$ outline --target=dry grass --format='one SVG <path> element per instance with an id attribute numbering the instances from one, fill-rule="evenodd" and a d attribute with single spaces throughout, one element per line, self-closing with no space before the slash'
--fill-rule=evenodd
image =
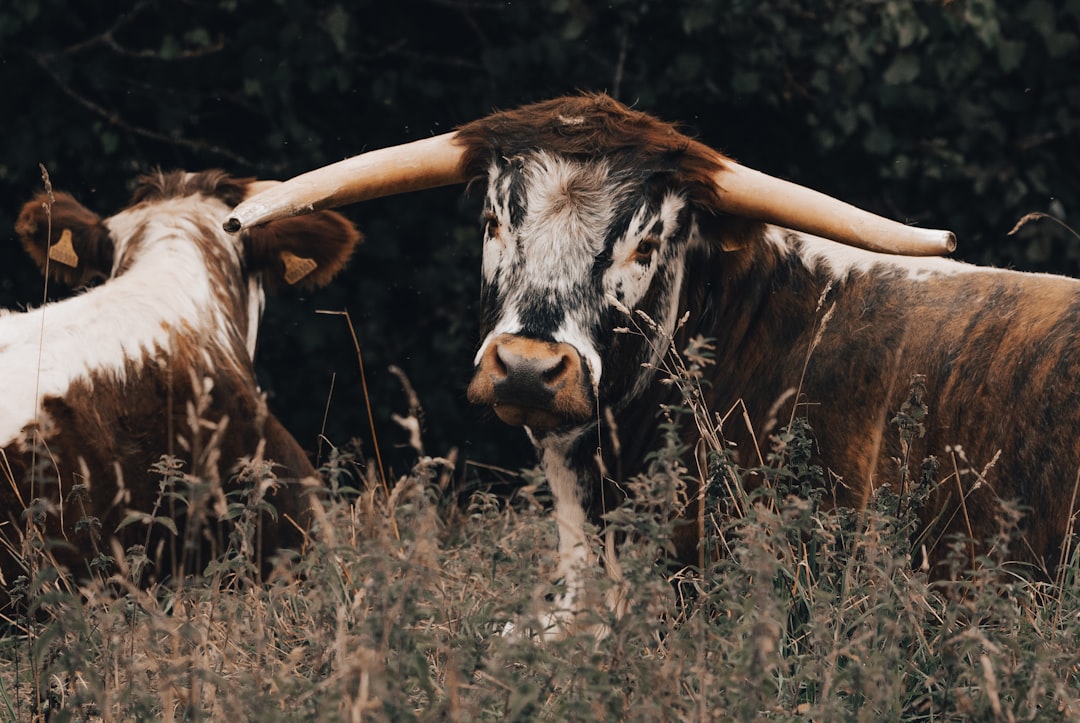
<path id="1" fill-rule="evenodd" d="M 615 621 L 600 602 L 611 582 L 599 577 L 591 584 L 598 621 L 611 629 L 601 640 L 582 634 L 547 643 L 500 632 L 512 620 L 520 631 L 536 624 L 553 592 L 555 532 L 542 484 L 525 484 L 510 502 L 481 492 L 461 507 L 449 486 L 452 461 L 423 457 L 410 474 L 385 487 L 376 466 L 336 449 L 322 471 L 328 487 L 323 516 L 303 551 L 285 556 L 265 580 L 238 542 L 253 534 L 240 519 L 233 548 L 196 576 L 141 589 L 122 561 L 112 577 L 87 580 L 76 592 L 46 591 L 29 600 L 38 613 L 12 620 L 0 643 L 0 717 L 6 720 L 618 720 L 1070 720 L 1080 715 L 1080 609 L 1073 562 L 1058 586 L 1017 579 L 1006 567 L 1007 533 L 978 572 L 946 588 L 931 585 L 909 561 L 921 486 L 907 479 L 900 499 L 886 487 L 865 511 L 825 510 L 817 503 L 822 471 L 809 462 L 810 431 L 797 423 L 780 428 L 762 455 L 766 486 L 749 496 L 743 487 L 746 471 L 735 468 L 717 446 L 707 455 L 708 513 L 699 521 L 716 561 L 698 570 L 674 570 L 663 562 L 670 506 L 685 473 L 675 429 L 709 415 L 672 408 L 670 442 L 647 475 L 632 482 L 633 501 L 610 514 L 610 525 L 627 533 L 618 553 L 633 606 Z M 956 541 L 957 564 L 965 564 L 968 547 Z"/>

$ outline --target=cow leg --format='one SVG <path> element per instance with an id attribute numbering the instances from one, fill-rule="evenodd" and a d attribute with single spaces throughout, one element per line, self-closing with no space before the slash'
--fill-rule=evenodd
<path id="1" fill-rule="evenodd" d="M 603 603 L 619 619 L 629 607 L 629 599 L 616 555 L 614 531 L 605 531 L 602 559 L 593 554 L 586 530 L 589 485 L 595 470 L 581 468 L 572 463 L 575 439 L 563 440 L 553 445 L 548 439 L 537 445 L 541 464 L 555 503 L 553 512 L 558 534 L 558 554 L 557 577 L 563 582 L 563 589 L 539 621 L 539 630 L 521 629 L 512 622 L 506 624 L 501 632 L 505 636 L 521 635 L 544 640 L 557 640 L 571 633 L 585 632 L 599 639 L 611 632 L 606 624 L 595 622 L 595 616 L 589 614 L 587 623 L 582 621 L 591 604 Z M 599 598 L 587 598 L 588 583 L 599 578 L 601 565 L 614 583 L 600 603 Z"/>
<path id="2" fill-rule="evenodd" d="M 575 630 L 577 614 L 584 610 L 582 596 L 590 568 L 596 567 L 596 561 L 591 558 L 588 539 L 585 530 L 586 512 L 582 487 L 582 473 L 569 463 L 569 453 L 574 441 L 553 444 L 547 440 L 542 444 L 537 444 L 541 465 L 555 501 L 553 513 L 558 533 L 558 557 L 557 576 L 563 581 L 563 591 L 555 599 L 549 611 L 540 618 L 539 631 L 521 630 L 513 623 L 508 623 L 501 633 L 506 636 L 521 634 L 546 640 L 556 640 Z M 604 631 L 595 631 L 602 635 Z"/>
<path id="3" fill-rule="evenodd" d="M 550 610 L 541 619 L 541 632 L 536 636 L 546 640 L 558 639 L 573 632 L 586 632 L 599 639 L 610 633 L 607 624 L 593 622 L 594 616 L 585 624 L 581 619 L 588 610 L 588 605 L 598 603 L 585 598 L 589 580 L 596 580 L 600 572 L 601 561 L 593 554 L 585 528 L 589 485 L 595 470 L 584 469 L 572 463 L 575 440 L 564 441 L 560 444 L 540 444 L 540 460 L 554 500 L 553 514 L 557 526 L 559 560 L 556 572 L 563 583 L 563 590 L 555 599 Z M 621 569 L 615 556 L 613 532 L 609 531 L 605 534 L 604 568 L 615 583 L 608 591 L 604 602 L 619 618 L 629 605 L 621 579 Z M 504 632 L 514 632 L 511 624 Z"/>

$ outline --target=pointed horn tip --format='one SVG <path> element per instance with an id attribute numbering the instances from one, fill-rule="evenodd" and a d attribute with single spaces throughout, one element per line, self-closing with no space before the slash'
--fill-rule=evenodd
<path id="1" fill-rule="evenodd" d="M 955 251 L 957 247 L 957 239 L 953 232 L 946 230 L 925 229 L 921 231 L 924 241 L 920 244 L 924 247 L 920 250 L 926 255 L 946 255 Z"/>
<path id="2" fill-rule="evenodd" d="M 942 256 L 952 253 L 957 247 L 957 241 L 954 233 L 946 230 L 928 229 L 909 226 L 903 226 L 894 237 L 886 233 L 878 238 L 885 242 L 880 245 L 876 243 L 864 245 L 858 240 L 842 242 L 890 254 L 916 256 Z"/>

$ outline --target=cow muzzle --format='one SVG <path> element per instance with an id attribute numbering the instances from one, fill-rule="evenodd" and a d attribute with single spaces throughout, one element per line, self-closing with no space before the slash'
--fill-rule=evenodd
<path id="1" fill-rule="evenodd" d="M 543 432 L 562 426 L 583 423 L 595 415 L 595 399 L 587 370 L 578 351 L 571 345 L 559 342 L 548 342 L 510 334 L 503 334 L 492 339 L 481 358 L 467 392 L 469 400 L 473 403 L 490 406 L 503 422 L 516 426 L 526 426 L 535 431 Z"/>

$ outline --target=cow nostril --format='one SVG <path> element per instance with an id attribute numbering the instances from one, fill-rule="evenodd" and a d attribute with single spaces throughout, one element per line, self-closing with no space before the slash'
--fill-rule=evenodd
<path id="1" fill-rule="evenodd" d="M 544 382 L 549 384 L 554 382 L 566 374 L 569 364 L 569 358 L 565 355 L 561 355 L 553 365 L 543 371 L 541 375 Z"/>
<path id="2" fill-rule="evenodd" d="M 506 377 L 508 374 L 507 359 L 503 358 L 504 351 L 501 346 L 496 345 L 494 348 L 494 353 L 492 356 L 492 371 L 500 377 Z"/>
<path id="3" fill-rule="evenodd" d="M 587 373 L 577 350 L 569 344 L 506 334 L 495 338 L 484 352 L 468 390 L 469 401 L 490 406 L 502 421 L 517 426 L 527 426 L 534 430 L 549 430 L 561 425 L 590 419 L 595 401 L 589 388 Z"/>

